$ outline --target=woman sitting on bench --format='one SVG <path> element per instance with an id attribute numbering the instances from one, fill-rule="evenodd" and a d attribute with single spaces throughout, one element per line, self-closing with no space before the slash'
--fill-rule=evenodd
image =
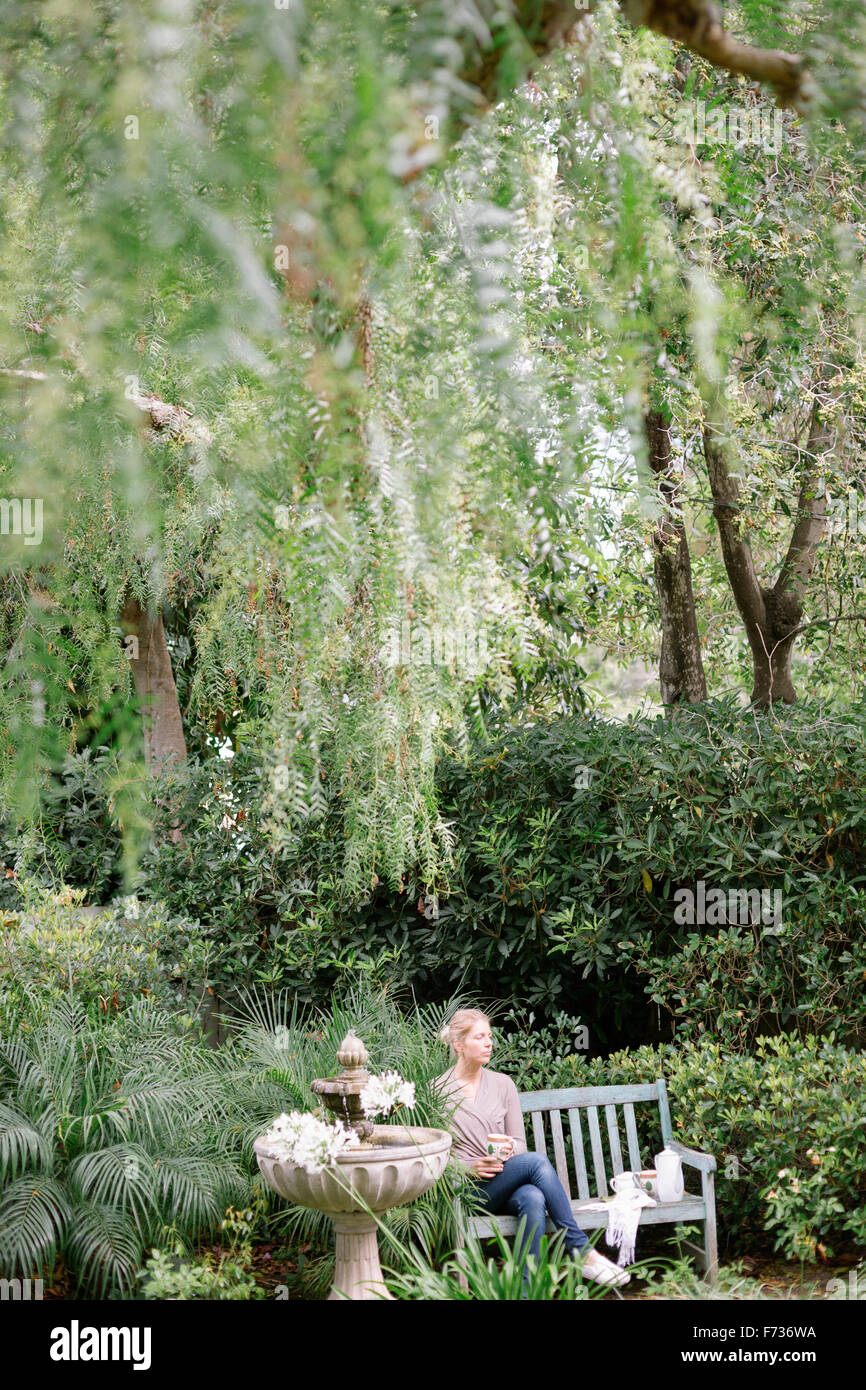
<path id="1" fill-rule="evenodd" d="M 478 1185 L 483 1210 L 493 1214 L 507 1213 L 526 1220 L 524 1255 L 533 1254 L 537 1265 L 548 1213 L 556 1227 L 565 1231 L 565 1249 L 570 1253 L 587 1252 L 582 1261 L 582 1274 L 603 1285 L 620 1285 L 629 1282 L 630 1275 L 590 1246 L 586 1233 L 576 1223 L 567 1194 L 546 1155 L 527 1151 L 524 1123 L 517 1088 L 509 1076 L 486 1069 L 493 1047 L 490 1020 L 477 1008 L 458 1010 L 441 1034 L 456 1060 L 451 1068 L 438 1079 L 442 1090 L 457 1102 L 450 1119 L 453 1157 L 472 1174 Z M 507 1135 L 512 1147 L 499 1158 L 488 1153 L 488 1135 Z"/>

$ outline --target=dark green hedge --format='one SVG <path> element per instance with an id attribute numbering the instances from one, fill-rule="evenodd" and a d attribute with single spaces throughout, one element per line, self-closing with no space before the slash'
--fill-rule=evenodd
<path id="1" fill-rule="evenodd" d="M 676 716 L 617 724 L 591 718 L 501 732 L 472 748 L 469 758 L 445 757 L 438 768 L 442 813 L 456 835 L 455 861 L 438 886 L 407 878 L 398 890 L 379 883 L 364 903 L 347 901 L 341 883 L 342 835 L 338 813 L 301 826 L 295 852 L 275 856 L 259 832 L 260 773 L 248 757 L 193 766 L 172 792 L 185 826 L 182 846 L 164 839 L 146 854 L 140 891 L 163 900 L 169 909 L 217 925 L 228 947 L 223 990 L 254 979 L 291 987 L 302 999 L 322 1001 L 346 970 L 381 967 L 423 999 L 442 998 L 460 984 L 481 999 L 531 1007 L 542 1020 L 563 1009 L 586 1022 L 591 1051 L 708 1031 L 744 1048 L 758 1034 L 835 1032 L 840 1042 L 861 1045 L 866 954 L 860 922 L 866 898 L 863 841 L 866 812 L 866 708 L 795 707 L 776 717 L 715 702 Z M 675 921 L 675 894 L 702 881 L 710 888 L 781 893 L 778 923 L 690 925 Z M 91 806 L 94 830 L 91 861 L 78 819 L 69 883 L 101 883 L 113 859 L 101 809 Z M 218 828 L 227 809 L 244 811 L 237 828 Z"/>

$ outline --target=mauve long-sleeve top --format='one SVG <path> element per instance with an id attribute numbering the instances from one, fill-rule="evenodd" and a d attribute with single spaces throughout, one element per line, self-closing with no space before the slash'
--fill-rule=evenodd
<path id="1" fill-rule="evenodd" d="M 487 1155 L 487 1133 L 505 1134 L 514 1139 L 514 1153 L 522 1153 L 527 1151 L 524 1121 L 516 1086 L 509 1076 L 482 1068 L 476 1097 L 471 1101 L 455 1078 L 453 1066 L 438 1079 L 437 1083 L 444 1094 L 452 1098 L 455 1104 L 448 1124 L 453 1138 L 451 1154 L 453 1158 L 468 1169 L 476 1159 Z"/>

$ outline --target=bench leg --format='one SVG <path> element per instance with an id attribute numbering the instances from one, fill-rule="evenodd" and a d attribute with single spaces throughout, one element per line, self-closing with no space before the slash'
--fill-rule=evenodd
<path id="1" fill-rule="evenodd" d="M 703 1261 L 705 1275 L 709 1284 L 715 1284 L 718 1272 L 718 1251 L 715 1198 L 715 1173 L 703 1173 L 702 1178 L 703 1196 L 706 1206 Z"/>
<path id="2" fill-rule="evenodd" d="M 468 1280 L 461 1267 L 460 1257 L 465 1249 L 465 1239 L 464 1216 L 462 1208 L 458 1203 L 456 1214 L 455 1252 L 458 1264 L 458 1283 L 464 1290 L 468 1289 Z"/>

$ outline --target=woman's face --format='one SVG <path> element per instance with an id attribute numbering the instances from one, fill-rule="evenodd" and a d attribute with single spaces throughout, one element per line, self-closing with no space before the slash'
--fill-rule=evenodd
<path id="1" fill-rule="evenodd" d="M 491 1029 L 488 1021 L 484 1020 L 476 1021 L 457 1045 L 458 1054 L 466 1063 L 484 1065 L 489 1060 L 493 1046 Z"/>

